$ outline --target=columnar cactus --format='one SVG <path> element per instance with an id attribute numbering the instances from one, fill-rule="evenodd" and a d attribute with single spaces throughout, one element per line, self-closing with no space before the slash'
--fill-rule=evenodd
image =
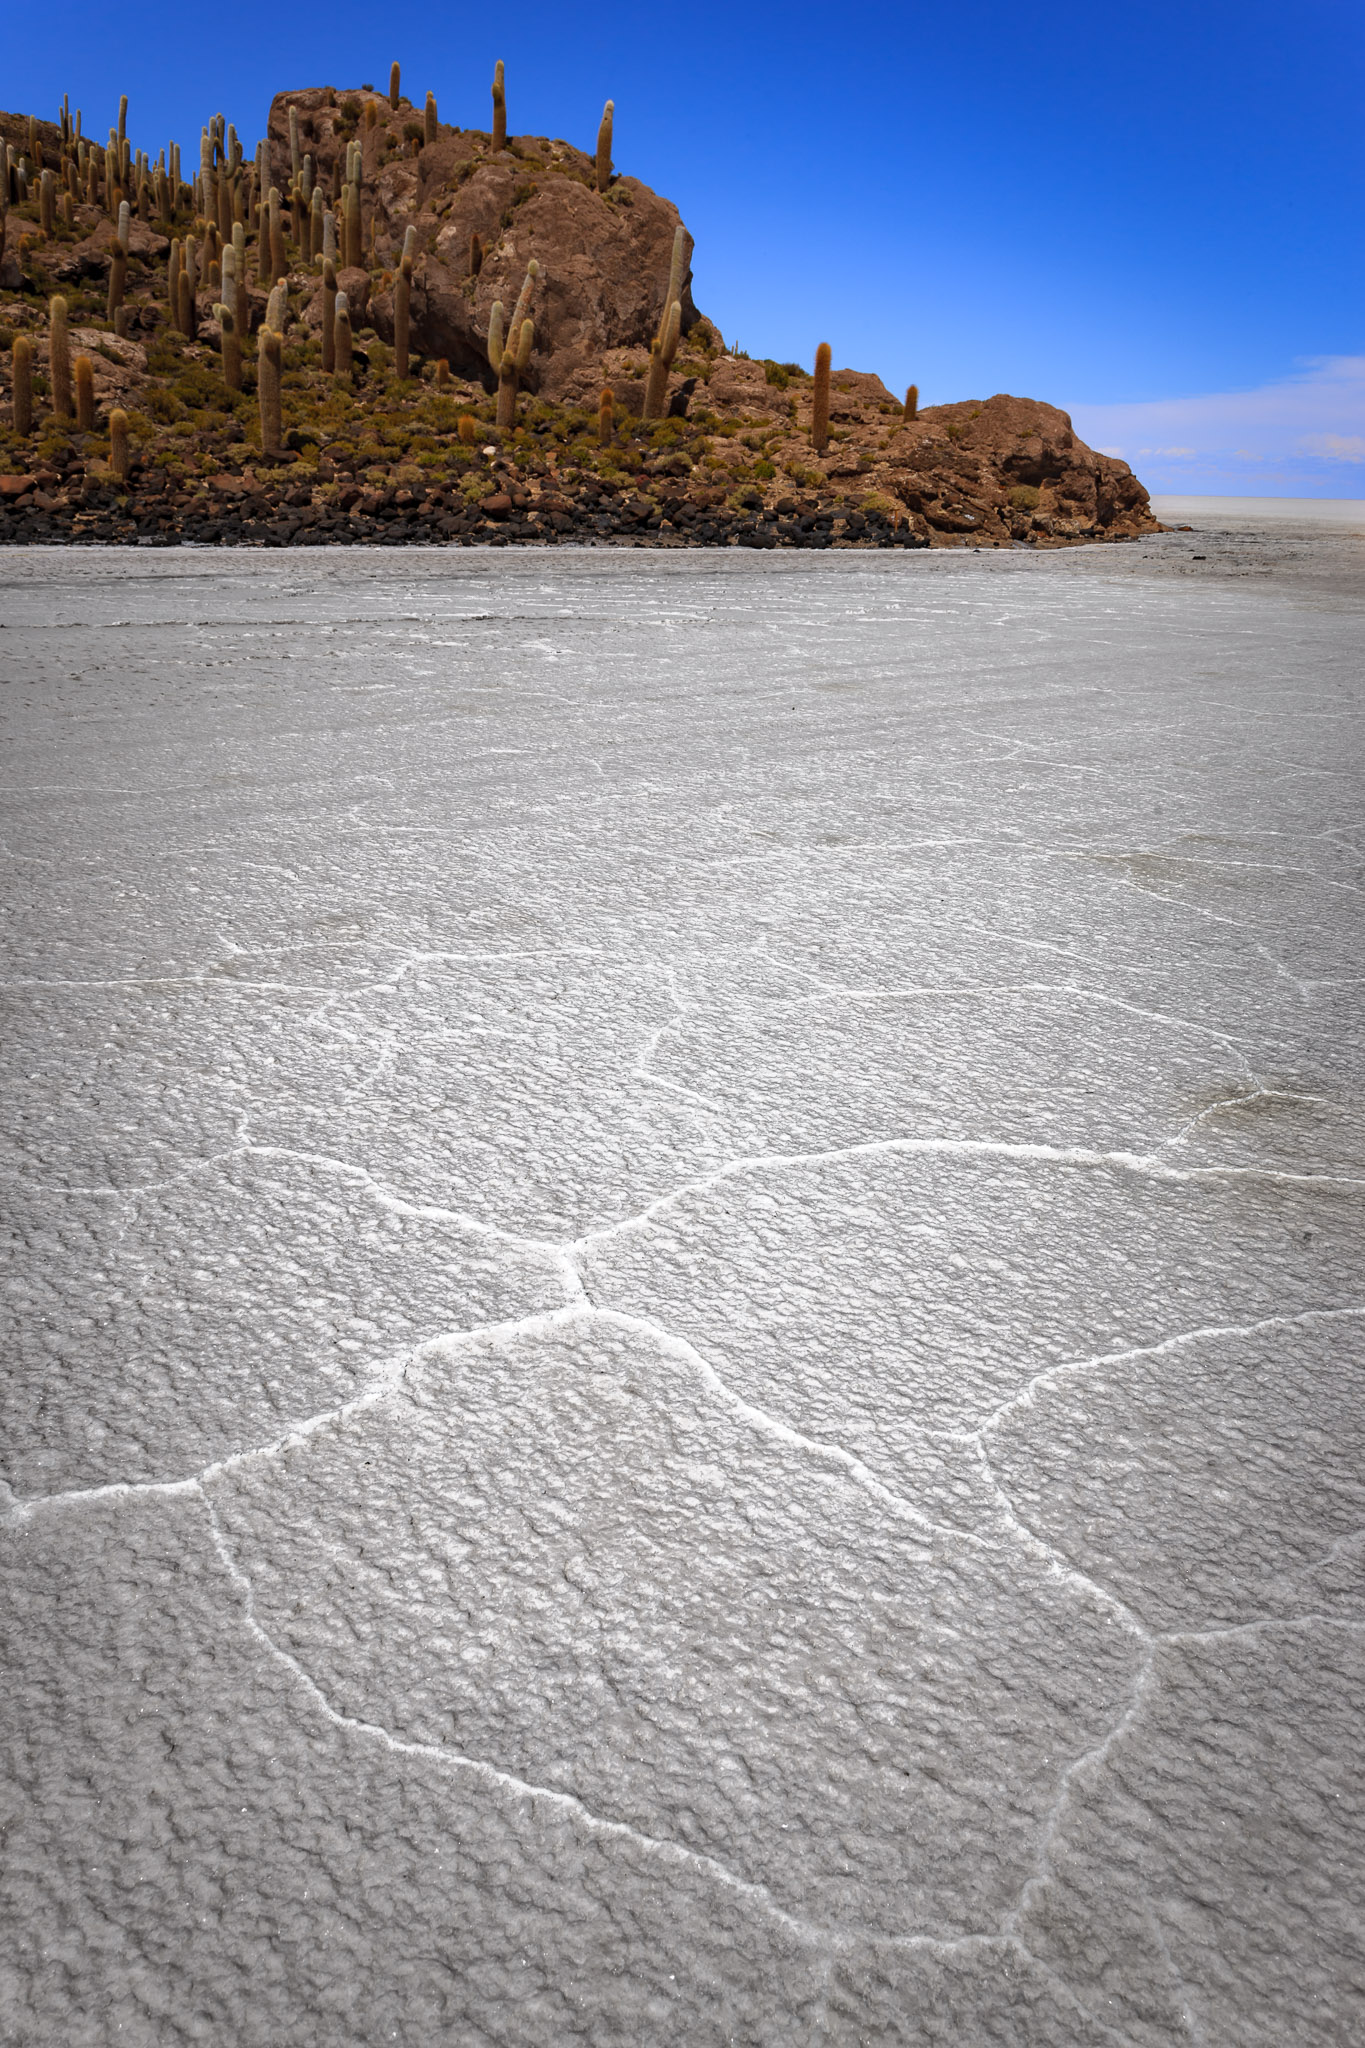
<path id="1" fill-rule="evenodd" d="M 606 101 L 597 136 L 595 172 L 597 191 L 604 194 L 609 188 L 612 172 L 612 153 L 614 102 L 610 99 Z"/>
<path id="2" fill-rule="evenodd" d="M 604 387 L 600 395 L 598 414 L 598 434 L 599 446 L 608 446 L 612 438 L 614 415 L 614 395 L 610 387 Z"/>
<path id="3" fill-rule="evenodd" d="M 417 233 L 412 225 L 406 229 L 398 273 L 395 283 L 394 332 L 394 367 L 398 378 L 406 378 L 409 373 L 409 343 L 411 286 Z"/>
<path id="4" fill-rule="evenodd" d="M 812 447 L 819 453 L 828 445 L 829 433 L 830 380 L 832 353 L 829 343 L 821 343 L 816 350 L 813 388 L 811 433 Z"/>
<path id="5" fill-rule="evenodd" d="M 288 130 L 289 136 L 291 181 L 299 178 L 301 174 L 301 161 L 298 116 L 297 108 L 292 102 L 288 109 Z"/>
<path id="6" fill-rule="evenodd" d="M 127 256 L 121 243 L 116 241 L 111 251 L 107 298 L 106 317 L 111 324 L 116 324 L 118 315 L 123 306 L 126 286 Z"/>
<path id="7" fill-rule="evenodd" d="M 190 269 L 182 262 L 177 282 L 177 324 L 182 334 L 188 339 L 194 339 L 196 323 L 196 307 Z"/>
<path id="8" fill-rule="evenodd" d="M 352 333 L 347 293 L 339 290 L 336 295 L 335 312 L 335 374 L 338 380 L 350 381 L 352 366 Z"/>
<path id="9" fill-rule="evenodd" d="M 504 336 L 504 309 L 501 301 L 495 301 L 490 310 L 487 344 L 488 363 L 495 373 L 499 373 L 505 349 Z"/>
<path id="10" fill-rule="evenodd" d="M 332 374 L 336 367 L 336 312 L 338 292 L 334 263 L 330 256 L 324 254 L 323 267 L 322 325 L 321 332 L 321 364 L 325 374 Z"/>
<path id="11" fill-rule="evenodd" d="M 214 308 L 220 325 L 223 380 L 226 388 L 231 392 L 238 392 L 241 388 L 241 339 L 236 318 L 231 308 L 223 303 Z"/>
<path id="12" fill-rule="evenodd" d="M 51 298 L 49 315 L 49 373 L 53 413 L 59 420 L 70 420 L 73 411 L 72 382 L 67 302 L 61 295 Z"/>
<path id="13" fill-rule="evenodd" d="M 912 384 L 907 390 L 904 404 L 903 419 L 907 422 L 916 421 L 918 414 L 918 387 Z"/>
<path id="14" fill-rule="evenodd" d="M 258 398 L 262 451 L 268 455 L 279 455 L 282 450 L 283 431 L 282 426 L 281 381 L 282 344 L 280 334 L 267 324 L 262 326 L 258 339 Z"/>
<path id="15" fill-rule="evenodd" d="M 345 197 L 343 267 L 347 268 L 360 267 L 363 255 L 359 184 L 353 182 L 347 185 Z"/>
<path id="16" fill-rule="evenodd" d="M 471 278 L 477 278 L 481 270 L 484 253 L 482 239 L 475 230 L 470 236 L 469 253 L 469 274 Z"/>
<path id="17" fill-rule="evenodd" d="M 93 431 L 95 420 L 95 398 L 92 360 L 88 354 L 82 353 L 75 358 L 74 373 L 76 424 L 78 431 L 85 432 Z"/>
<path id="18" fill-rule="evenodd" d="M 179 278 L 182 265 L 182 245 L 179 237 L 172 237 L 170 245 L 168 268 L 167 293 L 169 315 L 173 324 L 179 327 Z"/>
<path id="19" fill-rule="evenodd" d="M 56 211 L 56 181 L 53 171 L 45 168 L 41 174 L 39 189 L 40 226 L 45 235 L 50 237 L 55 233 Z"/>
<path id="20" fill-rule="evenodd" d="M 518 329 L 514 329 L 515 347 L 510 336 L 500 364 L 496 421 L 499 429 L 511 429 L 515 423 L 518 380 L 527 367 L 534 342 L 534 326 L 531 320 L 525 319 Z"/>
<path id="21" fill-rule="evenodd" d="M 681 303 L 676 297 L 668 307 L 659 333 L 651 344 L 651 357 L 641 418 L 647 421 L 659 417 L 663 410 L 668 378 L 681 334 Z"/>
<path id="22" fill-rule="evenodd" d="M 506 146 L 506 111 L 503 60 L 496 60 L 492 90 L 493 110 L 492 143 L 493 152 L 501 151 Z"/>
<path id="23" fill-rule="evenodd" d="M 249 333 L 251 320 L 245 233 L 244 224 L 237 220 L 233 225 L 231 246 L 234 254 L 234 271 L 236 282 L 236 299 L 233 310 L 236 315 L 240 337 L 244 337 Z"/>
<path id="24" fill-rule="evenodd" d="M 324 240 L 324 209 L 321 187 L 314 185 L 312 192 L 309 213 L 307 256 L 310 261 L 315 261 L 323 254 Z"/>
<path id="25" fill-rule="evenodd" d="M 20 437 L 27 437 L 32 431 L 32 380 L 33 344 L 29 337 L 21 335 L 14 340 L 12 351 L 12 416 L 14 433 Z"/>
<path id="26" fill-rule="evenodd" d="M 271 186 L 268 197 L 268 214 L 271 278 L 272 284 L 287 274 L 287 263 L 281 214 L 281 203 L 278 188 Z"/>
<path id="27" fill-rule="evenodd" d="M 428 91 L 425 102 L 424 115 L 424 144 L 432 144 L 437 140 L 438 130 L 437 104 L 434 94 Z"/>
<path id="28" fill-rule="evenodd" d="M 122 408 L 114 408 L 109 415 L 110 467 L 114 475 L 121 481 L 127 481 L 131 466 L 127 414 Z"/>
<path id="29" fill-rule="evenodd" d="M 389 89 L 389 104 L 391 109 L 396 111 L 400 102 L 400 65 L 396 60 L 391 66 Z"/>

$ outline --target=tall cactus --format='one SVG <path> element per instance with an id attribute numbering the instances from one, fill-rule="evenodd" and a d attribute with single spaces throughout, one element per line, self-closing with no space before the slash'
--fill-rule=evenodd
<path id="1" fill-rule="evenodd" d="M 599 446 L 605 447 L 611 442 L 614 418 L 614 395 L 610 386 L 604 387 L 600 395 L 598 414 L 598 436 Z"/>
<path id="2" fill-rule="evenodd" d="M 167 295 L 169 315 L 173 325 L 179 327 L 180 321 L 179 292 L 179 277 L 182 265 L 182 245 L 179 237 L 172 237 L 170 245 L 168 264 Z"/>
<path id="3" fill-rule="evenodd" d="M 515 425 L 517 390 L 520 376 L 527 367 L 534 342 L 534 324 L 527 318 L 514 331 L 515 347 L 511 336 L 503 353 L 499 371 L 498 398 L 496 420 L 499 429 L 510 429 Z"/>
<path id="4" fill-rule="evenodd" d="M 391 66 L 389 89 L 389 103 L 391 110 L 397 111 L 400 101 L 400 65 L 396 60 Z"/>
<path id="5" fill-rule="evenodd" d="M 95 398 L 92 360 L 88 354 L 82 353 L 75 357 L 74 370 L 76 425 L 79 432 L 92 432 L 95 424 Z"/>
<path id="6" fill-rule="evenodd" d="M 352 368 L 352 333 L 347 293 L 338 290 L 335 305 L 335 374 L 338 380 L 350 381 Z"/>
<path id="7" fill-rule="evenodd" d="M 131 462 L 128 432 L 128 416 L 122 408 L 114 408 L 109 415 L 110 467 L 114 475 L 121 481 L 126 481 L 130 472 Z"/>
<path id="8" fill-rule="evenodd" d="M 262 449 L 263 453 L 274 456 L 281 454 L 283 436 L 282 423 L 281 378 L 282 345 L 280 335 L 268 325 L 262 325 L 258 339 L 258 396 Z"/>
<path id="9" fill-rule="evenodd" d="M 119 313 L 123 309 L 127 274 L 127 255 L 122 244 L 116 240 L 111 251 L 107 298 L 106 319 L 117 327 Z"/>
<path id="10" fill-rule="evenodd" d="M 59 420 L 70 420 L 73 412 L 72 381 L 67 300 L 59 295 L 51 298 L 49 313 L 49 372 L 53 413 Z"/>
<path id="11" fill-rule="evenodd" d="M 506 115 L 504 69 L 503 60 L 496 60 L 492 90 L 493 112 L 492 137 L 492 148 L 494 152 L 502 151 L 506 144 Z"/>
<path id="12" fill-rule="evenodd" d="M 322 369 L 325 374 L 333 374 L 336 367 L 336 311 L 338 292 L 335 269 L 332 259 L 325 255 L 323 259 L 323 278 L 321 352 Z"/>
<path id="13" fill-rule="evenodd" d="M 290 154 L 290 170 L 291 182 L 299 179 L 301 172 L 301 155 L 297 106 L 291 102 L 288 109 L 288 127 Z"/>
<path id="14" fill-rule="evenodd" d="M 12 421 L 15 434 L 21 438 L 27 437 L 32 431 L 32 382 L 33 344 L 29 337 L 20 334 L 14 341 L 12 351 Z"/>
<path id="15" fill-rule="evenodd" d="M 343 268 L 360 267 L 362 258 L 362 235 L 359 185 L 352 182 L 346 186 L 344 207 Z"/>
<path id="16" fill-rule="evenodd" d="M 411 288 L 416 242 L 416 228 L 410 225 L 406 230 L 397 278 L 395 284 L 394 331 L 394 366 L 396 375 L 401 379 L 406 379 L 409 373 L 409 345 Z"/>
<path id="17" fill-rule="evenodd" d="M 918 387 L 912 384 L 908 387 L 904 401 L 903 418 L 906 422 L 914 422 L 918 416 Z"/>
<path id="18" fill-rule="evenodd" d="M 223 380 L 228 392 L 239 392 L 241 388 L 241 338 L 236 317 L 232 309 L 226 304 L 219 304 L 214 310 L 220 324 Z"/>
<path id="19" fill-rule="evenodd" d="M 659 333 L 651 344 L 651 357 L 641 418 L 648 421 L 659 417 L 663 410 L 669 376 L 681 333 L 681 303 L 676 297 L 668 307 Z"/>
<path id="20" fill-rule="evenodd" d="M 268 196 L 268 222 L 271 276 L 272 285 L 287 274 L 287 264 L 281 215 L 281 200 L 278 188 L 271 186 Z"/>
<path id="21" fill-rule="evenodd" d="M 233 309 L 237 319 L 239 336 L 244 337 L 249 333 L 251 322 L 251 306 L 248 280 L 245 227 L 241 221 L 234 221 L 231 244 L 234 254 L 234 272 L 236 283 L 236 297 Z"/>
<path id="22" fill-rule="evenodd" d="M 489 364 L 495 374 L 499 372 L 505 348 L 504 331 L 504 309 L 501 301 L 495 301 L 490 310 L 487 344 L 487 356 Z"/>
<path id="23" fill-rule="evenodd" d="M 471 278 L 477 278 L 481 270 L 484 253 L 482 240 L 477 231 L 473 231 L 470 236 L 469 251 L 469 274 Z"/>
<path id="24" fill-rule="evenodd" d="M 597 191 L 604 194 L 609 188 L 612 172 L 612 153 L 614 102 L 609 99 L 605 104 L 597 136 L 595 171 Z"/>
<path id="25" fill-rule="evenodd" d="M 438 130 L 437 104 L 434 94 L 428 90 L 425 101 L 424 116 L 424 144 L 432 144 L 437 140 Z"/>
<path id="26" fill-rule="evenodd" d="M 324 217 L 323 196 L 320 186 L 314 185 L 312 192 L 309 213 L 308 243 L 307 254 L 310 261 L 315 261 L 323 254 L 324 240 Z"/>
<path id="27" fill-rule="evenodd" d="M 811 433 L 812 447 L 822 453 L 828 444 L 829 436 L 830 382 L 832 352 L 829 343 L 821 343 L 816 350 L 813 388 Z"/>
<path id="28" fill-rule="evenodd" d="M 51 237 L 55 234 L 56 216 L 56 181 L 53 171 L 45 168 L 41 174 L 39 190 L 40 227 L 45 236 Z"/>

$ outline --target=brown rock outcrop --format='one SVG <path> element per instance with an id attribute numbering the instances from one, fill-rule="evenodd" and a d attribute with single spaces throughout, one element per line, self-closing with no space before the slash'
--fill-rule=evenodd
<path id="1" fill-rule="evenodd" d="M 290 177 L 289 107 L 297 109 L 301 151 L 310 153 L 327 197 L 335 196 L 348 140 L 358 135 L 366 152 L 364 236 L 373 238 L 375 268 L 395 265 L 408 225 L 416 229 L 417 248 L 411 306 L 412 343 L 423 355 L 446 359 L 454 372 L 493 385 L 485 354 L 489 315 L 496 300 L 510 312 L 532 257 L 542 269 L 531 307 L 537 337 L 525 385 L 554 399 L 595 399 L 607 350 L 649 343 L 662 313 L 678 210 L 635 178 L 615 177 L 606 195 L 596 191 L 591 156 L 567 143 L 543 137 L 518 136 L 494 154 L 488 133 L 442 127 L 436 141 L 413 156 L 403 130 L 420 116 L 406 101 L 394 112 L 383 99 L 375 126 L 365 127 L 363 94 L 312 88 L 276 95 L 267 126 L 271 177 L 284 189 Z M 378 291 L 369 312 L 377 333 L 392 338 L 392 298 Z M 682 296 L 684 333 L 696 322 L 688 275 Z M 477 277 L 470 276 L 470 242 L 477 232 L 485 251 Z"/>

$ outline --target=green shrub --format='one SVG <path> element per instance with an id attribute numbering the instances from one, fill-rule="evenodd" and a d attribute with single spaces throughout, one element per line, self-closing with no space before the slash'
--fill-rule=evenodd
<path id="1" fill-rule="evenodd" d="M 1018 485 L 1011 489 L 1009 496 L 1009 503 L 1015 510 L 1032 512 L 1036 509 L 1040 501 L 1039 489 L 1029 485 Z"/>

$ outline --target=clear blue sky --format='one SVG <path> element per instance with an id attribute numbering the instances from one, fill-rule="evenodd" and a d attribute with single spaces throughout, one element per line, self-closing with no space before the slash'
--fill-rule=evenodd
<path id="1" fill-rule="evenodd" d="M 252 145 L 273 90 L 314 83 L 383 85 L 396 56 L 411 98 L 435 89 L 443 119 L 487 126 L 493 59 L 505 58 L 511 129 L 562 135 L 591 147 L 603 99 L 616 99 L 616 164 L 673 197 L 696 237 L 696 301 L 750 353 L 809 360 L 818 339 L 830 339 L 837 362 L 878 370 L 896 389 L 916 379 L 925 402 L 1007 390 L 1053 399 L 1110 436 L 1158 488 L 1209 488 L 1199 415 L 1182 414 L 1184 457 L 1137 459 L 1137 444 L 1166 432 L 1150 405 L 1241 393 L 1292 388 L 1298 410 L 1276 457 L 1281 483 L 1338 495 L 1365 494 L 1365 376 L 1339 366 L 1365 357 L 1365 11 L 1359 0 L 1303 0 L 1292 10 L 1245 0 L 1149 0 L 1145 6 L 957 0 L 959 4 L 743 7 L 698 0 L 684 8 L 521 6 L 512 10 L 334 5 L 235 16 L 236 33 L 218 34 L 215 15 L 165 17 L 76 4 L 14 10 L 6 31 L 5 95 L 17 110 L 51 114 L 65 89 L 101 136 L 128 90 L 133 140 L 154 148 L 173 133 L 193 160 L 201 122 L 220 108 Z M 1226 461 L 1272 459 L 1222 410 Z M 1318 410 L 1304 426 L 1302 395 L 1332 358 Z"/>

